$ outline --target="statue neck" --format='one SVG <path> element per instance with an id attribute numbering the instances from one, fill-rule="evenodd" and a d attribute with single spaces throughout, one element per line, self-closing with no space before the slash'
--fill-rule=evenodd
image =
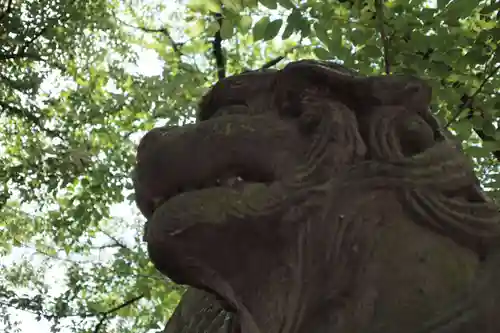
<path id="1" fill-rule="evenodd" d="M 319 279 L 304 276 L 302 271 L 294 270 L 295 264 L 286 267 L 282 267 L 272 272 L 268 271 L 269 277 L 265 283 L 244 286 L 241 290 L 235 290 L 234 305 L 238 313 L 240 330 L 238 333 L 302 333 L 301 327 L 305 327 L 303 321 L 310 317 L 311 313 L 323 300 L 322 296 L 316 293 L 323 288 L 318 288 Z"/>
<path id="2" fill-rule="evenodd" d="M 330 307 L 329 300 L 338 298 L 343 289 L 337 278 L 331 276 L 330 258 L 326 249 L 331 248 L 331 240 L 322 233 L 312 232 L 319 219 L 324 218 L 322 202 L 325 198 L 325 193 L 320 192 L 308 194 L 309 198 L 317 196 L 316 200 L 312 200 L 313 204 L 302 205 L 296 209 L 289 210 L 278 224 L 267 221 L 264 225 L 274 228 L 279 228 L 283 233 L 270 239 L 266 239 L 270 232 L 263 231 L 262 237 L 248 237 L 259 243 L 259 247 L 248 245 L 249 251 L 238 251 L 239 261 L 245 269 L 227 271 L 217 270 L 218 274 L 210 274 L 210 288 L 215 291 L 235 309 L 238 315 L 240 329 L 236 333 L 309 333 L 318 323 L 309 322 L 313 317 L 323 321 L 324 314 L 331 313 L 325 309 Z M 223 263 L 219 263 L 218 267 L 224 267 Z"/>
<path id="3" fill-rule="evenodd" d="M 331 312 L 325 309 L 332 306 L 328 304 L 330 299 L 338 299 L 338 295 L 330 295 L 330 291 L 338 290 L 331 285 L 334 279 L 328 279 L 329 275 L 325 268 L 329 266 L 320 261 L 324 256 L 313 253 L 304 252 L 308 247 L 306 243 L 311 241 L 306 234 L 307 225 L 304 225 L 304 231 L 298 235 L 294 246 L 287 246 L 287 252 L 280 256 L 282 264 L 266 267 L 264 259 L 261 266 L 256 268 L 253 273 L 245 272 L 246 278 L 234 279 L 233 281 L 245 281 L 240 284 L 229 281 L 227 284 L 221 283 L 219 290 L 224 290 L 222 297 L 230 301 L 238 313 L 240 330 L 234 333 L 311 333 L 311 328 L 319 324 L 310 322 L 312 317 L 324 322 L 324 316 Z"/>

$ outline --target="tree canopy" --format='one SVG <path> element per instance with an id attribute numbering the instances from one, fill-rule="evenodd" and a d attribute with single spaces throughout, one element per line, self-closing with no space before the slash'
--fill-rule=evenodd
<path id="1" fill-rule="evenodd" d="M 158 125 L 192 123 L 200 96 L 219 79 L 248 70 L 282 66 L 292 60 L 311 58 L 335 61 L 363 74 L 398 73 L 412 74 L 426 79 L 433 89 L 432 111 L 473 160 L 485 191 L 500 203 L 500 2 L 493 0 L 196 0 L 94 0 L 4 0 L 0 5 L 0 228 L 0 311 L 3 318 L 0 326 L 5 332 L 28 331 L 27 320 L 39 320 L 54 332 L 151 332 L 160 329 L 177 304 L 184 289 L 161 276 L 149 262 L 142 238 L 143 220 L 135 207 L 130 176 L 138 140 L 144 132 Z"/>

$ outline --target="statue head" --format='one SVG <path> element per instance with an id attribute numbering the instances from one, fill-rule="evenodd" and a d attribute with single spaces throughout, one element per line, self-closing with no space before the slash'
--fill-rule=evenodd
<path id="1" fill-rule="evenodd" d="M 425 81 L 409 76 L 360 76 L 337 65 L 309 60 L 291 63 L 279 71 L 251 72 L 227 78 L 217 83 L 201 101 L 198 123 L 179 127 L 154 128 L 144 136 L 138 147 L 135 184 L 137 204 L 148 221 L 145 236 L 151 260 L 159 270 L 176 282 L 203 289 L 222 297 L 241 316 L 241 332 L 320 332 L 325 326 L 337 332 L 395 332 L 399 329 L 413 327 L 450 303 L 472 284 L 480 261 L 498 242 L 500 219 L 497 209 L 482 194 L 469 161 L 454 144 L 446 139 L 429 111 L 431 92 Z M 388 325 L 383 319 L 394 316 L 400 318 Z M 409 306 L 422 307 L 408 315 Z"/>

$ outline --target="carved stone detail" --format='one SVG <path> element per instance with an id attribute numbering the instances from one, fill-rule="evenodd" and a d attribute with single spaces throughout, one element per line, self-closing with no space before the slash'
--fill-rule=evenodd
<path id="1" fill-rule="evenodd" d="M 145 236 L 151 260 L 159 270 L 176 282 L 200 289 L 190 291 L 166 328 L 166 333 L 321 333 L 325 332 L 350 333 L 439 333 L 498 332 L 500 317 L 495 315 L 500 296 L 497 283 L 500 273 L 496 260 L 500 234 L 500 212 L 481 191 L 469 160 L 454 143 L 448 140 L 429 111 L 431 90 L 421 79 L 405 76 L 361 76 L 338 65 L 306 60 L 288 64 L 283 70 L 249 73 L 230 77 L 216 84 L 200 102 L 199 123 L 180 127 L 156 128 L 145 135 L 138 148 L 135 182 L 137 204 L 148 220 Z"/>

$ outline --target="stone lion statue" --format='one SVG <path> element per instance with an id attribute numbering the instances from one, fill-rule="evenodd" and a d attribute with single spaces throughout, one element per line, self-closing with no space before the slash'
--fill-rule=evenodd
<path id="1" fill-rule="evenodd" d="M 236 75 L 218 82 L 200 102 L 199 123 L 178 127 L 155 128 L 144 136 L 138 147 L 135 183 L 137 205 L 147 219 L 145 238 L 151 260 L 159 270 L 175 282 L 192 287 L 167 325 L 167 333 L 453 333 L 500 333 L 500 273 L 497 247 L 500 243 L 500 210 L 482 193 L 470 162 L 455 143 L 447 139 L 428 110 L 432 91 L 421 79 L 407 76 L 361 76 L 338 65 L 310 60 L 292 62 L 282 69 Z"/>

